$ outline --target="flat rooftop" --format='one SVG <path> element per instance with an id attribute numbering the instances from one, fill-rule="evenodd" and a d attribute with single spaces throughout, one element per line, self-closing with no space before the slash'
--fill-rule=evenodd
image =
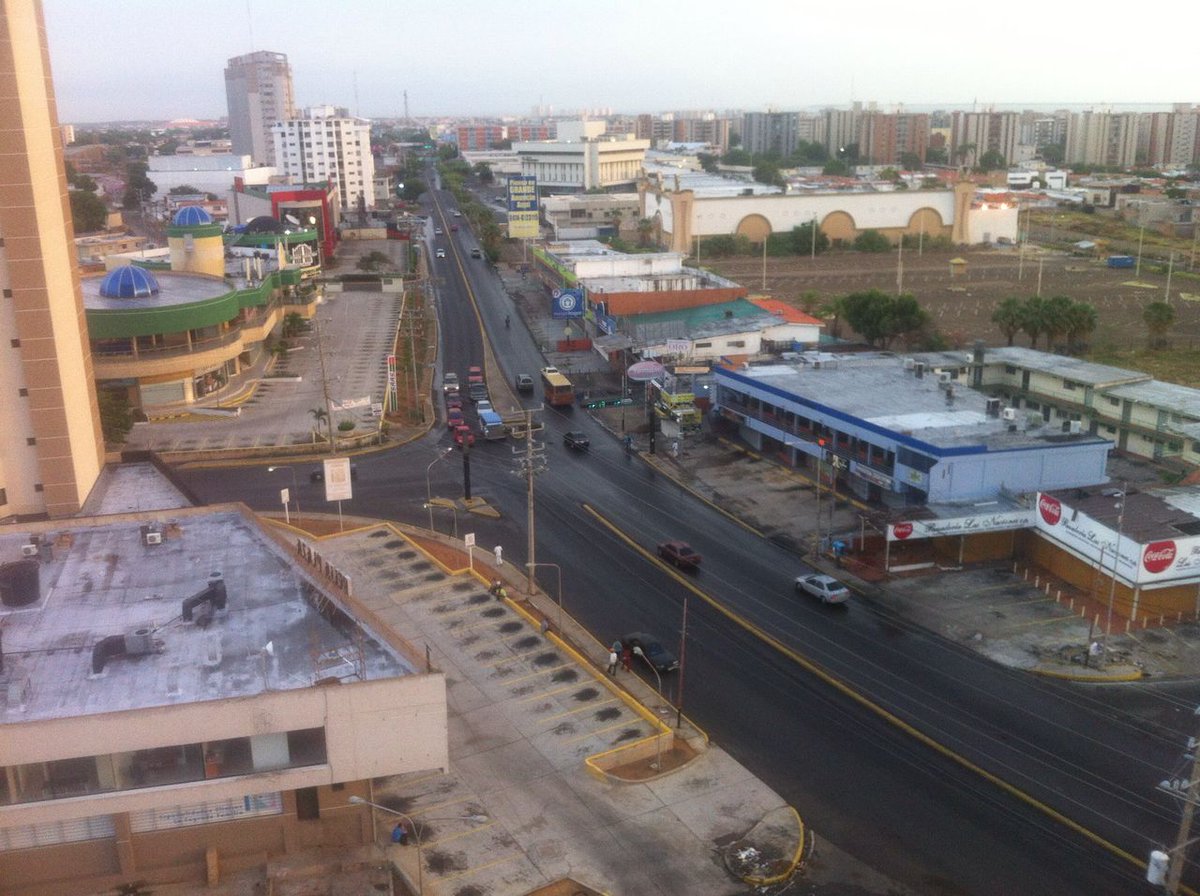
<path id="1" fill-rule="evenodd" d="M 918 378 L 914 369 L 907 368 L 903 358 L 887 353 L 843 354 L 805 353 L 799 363 L 764 365 L 736 371 L 717 369 L 718 383 L 723 375 L 741 377 L 795 395 L 800 399 L 941 449 L 972 448 L 1010 450 L 1066 443 L 1084 444 L 1108 441 L 1086 433 L 1063 433 L 1059 427 L 1032 421 L 1028 414 L 1020 413 L 1014 422 L 987 415 L 988 396 L 969 388 L 962 380 L 954 380 L 946 390 L 935 373 L 929 372 Z"/>
<path id="2" fill-rule="evenodd" d="M 0 723 L 95 714 L 309 687 L 321 680 L 371 680 L 410 673 L 412 669 L 392 646 L 326 608 L 324 615 L 314 605 L 338 600 L 240 504 L 184 509 L 155 514 L 134 513 L 14 527 L 0 533 L 0 574 L 6 578 L 0 606 L 3 658 Z M 221 576 L 227 596 L 224 610 L 205 600 L 191 609 L 192 621 L 184 620 L 184 600 L 204 592 L 214 574 Z M 99 674 L 92 671 L 96 645 L 110 636 L 132 636 L 133 648 L 107 657 Z M 147 543 L 143 527 L 152 523 L 162 543 Z M 21 580 L 18 571 L 36 570 L 36 581 Z M 29 549 L 36 534 L 39 547 Z"/>

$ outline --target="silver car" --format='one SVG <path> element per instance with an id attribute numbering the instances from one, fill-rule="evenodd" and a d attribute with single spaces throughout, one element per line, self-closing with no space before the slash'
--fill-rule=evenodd
<path id="1" fill-rule="evenodd" d="M 846 586 L 831 576 L 823 574 L 812 574 L 810 575 L 797 577 L 795 581 L 795 587 L 798 593 L 806 593 L 820 599 L 823 603 L 838 604 L 846 602 L 850 596 L 850 591 Z"/>

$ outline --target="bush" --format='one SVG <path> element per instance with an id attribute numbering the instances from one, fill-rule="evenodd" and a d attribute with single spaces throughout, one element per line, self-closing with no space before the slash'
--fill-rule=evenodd
<path id="1" fill-rule="evenodd" d="M 351 420 L 343 420 L 338 423 L 337 428 L 340 432 L 347 432 L 353 430 L 356 426 L 355 422 Z"/>
<path id="2" fill-rule="evenodd" d="M 892 247 L 888 238 L 878 231 L 873 229 L 869 229 L 862 232 L 854 241 L 854 247 L 855 251 L 876 253 L 889 252 Z"/>

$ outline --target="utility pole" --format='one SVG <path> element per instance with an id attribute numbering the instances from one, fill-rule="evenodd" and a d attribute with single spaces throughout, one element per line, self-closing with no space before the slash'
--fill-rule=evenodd
<path id="1" fill-rule="evenodd" d="M 1167 852 L 1169 859 L 1164 884 L 1165 892 L 1174 896 L 1178 893 L 1184 866 L 1186 849 L 1190 844 L 1189 838 L 1197 802 L 1200 797 L 1200 743 L 1196 737 L 1190 737 L 1188 743 L 1189 755 L 1185 753 L 1185 760 L 1191 760 L 1187 781 L 1163 780 L 1157 787 L 1180 798 L 1183 802 L 1181 817 L 1174 846 Z M 1151 866 L 1155 865 L 1155 854 L 1151 853 Z M 1194 715 L 1200 716 L 1200 707 L 1196 708 Z"/>
<path id="2" fill-rule="evenodd" d="M 528 573 L 527 590 L 529 594 L 533 594 L 536 587 L 536 557 L 534 476 L 545 469 L 544 443 L 535 440 L 534 433 L 542 431 L 543 425 L 539 422 L 535 423 L 532 409 L 525 409 L 523 413 L 523 420 L 513 428 L 512 433 L 515 438 L 524 438 L 526 443 L 523 450 L 514 448 L 514 453 L 519 456 L 517 474 L 526 477 L 527 501 L 527 567 Z"/>
<path id="3" fill-rule="evenodd" d="M 329 393 L 322 333 L 319 318 L 314 318 L 316 324 L 315 328 L 317 337 L 318 352 L 323 394 L 326 414 L 326 420 L 329 440 L 332 453 L 336 453 L 337 448 L 333 433 L 332 404 Z"/>

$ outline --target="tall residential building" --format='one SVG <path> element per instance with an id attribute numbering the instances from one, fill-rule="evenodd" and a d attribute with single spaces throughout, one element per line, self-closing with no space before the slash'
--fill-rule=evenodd
<path id="1" fill-rule="evenodd" d="M 916 155 L 923 163 L 928 144 L 929 134 L 929 118 L 928 114 L 888 113 L 869 111 L 860 116 L 858 123 L 858 133 L 859 159 L 866 164 L 898 165 L 906 154 Z"/>
<path id="2" fill-rule="evenodd" d="M 1139 120 L 1138 145 L 1138 160 L 1149 165 L 1178 168 L 1185 167 L 1196 160 L 1200 144 L 1200 112 L 1183 107 L 1171 112 L 1159 112 L 1143 114 Z"/>
<path id="3" fill-rule="evenodd" d="M 793 154 L 798 149 L 800 112 L 749 112 L 744 114 L 741 135 L 742 148 L 753 155 L 764 154 L 773 154 L 785 158 Z"/>
<path id="4" fill-rule="evenodd" d="M 330 181 L 337 185 L 340 205 L 343 211 L 357 209 L 360 195 L 366 207 L 374 208 L 373 194 L 374 162 L 371 150 L 369 121 L 350 117 L 346 109 L 323 105 L 305 109 L 301 117 L 279 122 L 272 127 L 277 167 L 296 185 Z"/>
<path id="5" fill-rule="evenodd" d="M 1073 163 L 1117 167 L 1130 167 L 1136 163 L 1138 144 L 1138 113 L 1116 113 L 1088 111 L 1070 114 L 1066 132 L 1064 161 L 1069 164 Z"/>
<path id="6" fill-rule="evenodd" d="M 5 148 L 0 163 L 0 365 L 0 519 L 27 516 L 63 517 L 78 512 L 94 485 L 103 464 L 103 444 L 75 252 L 62 147 L 41 6 L 39 0 L 2 0 L 4 26 L 0 31 L 0 130 Z"/>
<path id="7" fill-rule="evenodd" d="M 950 152 L 952 162 L 959 162 L 960 158 L 954 154 L 962 147 L 974 147 L 973 151 L 961 154 L 961 163 L 975 166 L 988 151 L 998 153 L 1009 165 L 1017 158 L 1021 127 L 1021 113 L 991 111 L 979 113 L 952 112 Z"/>
<path id="8" fill-rule="evenodd" d="M 285 54 L 265 51 L 259 51 L 229 60 L 225 72 L 229 126 L 233 154 L 250 155 L 257 164 L 276 165 L 272 128 L 276 122 L 296 118 L 291 68 Z"/>

